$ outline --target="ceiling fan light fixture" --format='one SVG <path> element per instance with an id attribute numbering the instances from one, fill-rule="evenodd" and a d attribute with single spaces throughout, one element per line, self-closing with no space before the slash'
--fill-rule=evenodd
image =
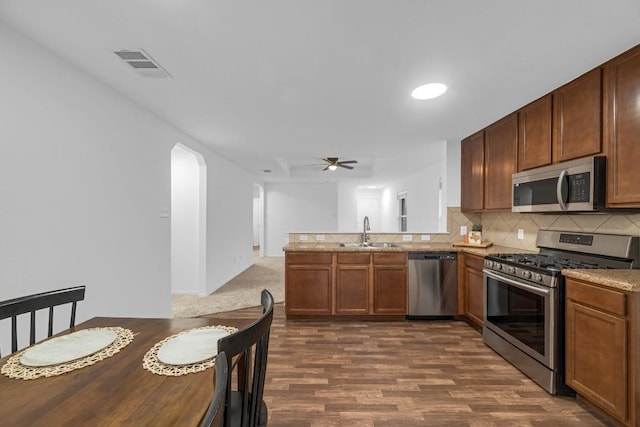
<path id="1" fill-rule="evenodd" d="M 440 96 L 446 92 L 447 86 L 441 83 L 428 83 L 418 87 L 413 90 L 411 95 L 414 99 L 421 100 L 426 100 L 435 98 Z"/>
<path id="2" fill-rule="evenodd" d="M 338 168 L 337 167 L 335 164 L 332 164 L 328 166 L 328 168 L 329 170 L 334 171 Z"/>

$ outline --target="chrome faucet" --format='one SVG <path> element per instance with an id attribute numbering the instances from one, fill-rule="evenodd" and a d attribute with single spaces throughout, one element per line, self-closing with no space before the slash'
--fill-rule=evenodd
<path id="1" fill-rule="evenodd" d="M 369 237 L 366 232 L 370 230 L 369 220 L 368 216 L 365 216 L 364 219 L 363 229 L 362 240 L 362 245 L 366 245 L 368 243 Z"/>

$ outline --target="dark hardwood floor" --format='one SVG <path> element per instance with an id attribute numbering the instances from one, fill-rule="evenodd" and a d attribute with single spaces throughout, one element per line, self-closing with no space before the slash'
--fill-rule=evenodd
<path id="1" fill-rule="evenodd" d="M 463 426 L 467 427 L 510 426 L 556 427 L 567 426 L 611 426 L 606 421 L 574 398 L 551 396 L 507 362 L 483 344 L 481 334 L 462 321 L 368 322 L 318 322 L 286 321 L 283 304 L 277 304 L 275 312 L 270 342 L 267 376 L 264 397 L 269 409 L 269 426 L 315 427 L 326 426 Z M 252 308 L 224 314 L 233 317 L 258 317 L 261 308 Z"/>

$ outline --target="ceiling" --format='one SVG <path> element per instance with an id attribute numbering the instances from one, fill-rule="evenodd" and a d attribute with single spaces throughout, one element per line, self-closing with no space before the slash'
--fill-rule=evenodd
<path id="1" fill-rule="evenodd" d="M 42 45 L 264 181 L 347 179 L 351 177 L 374 177 L 415 162 L 416 152 L 429 163 L 429 148 L 448 140 L 459 140 L 640 42 L 640 0 L 560 0 L 186 0 L 0 0 L 0 20 Z M 120 60 L 112 51 L 143 49 L 171 74 L 171 79 L 143 78 Z M 438 81 L 450 87 L 442 97 L 426 101 L 413 100 L 409 93 L 419 84 Z M 325 156 L 360 162 L 353 171 L 322 172 L 323 166 L 309 167 Z"/>

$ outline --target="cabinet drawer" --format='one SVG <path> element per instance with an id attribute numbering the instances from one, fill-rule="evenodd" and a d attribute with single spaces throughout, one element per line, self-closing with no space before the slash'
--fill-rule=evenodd
<path id="1" fill-rule="evenodd" d="M 406 264 L 407 260 L 407 254 L 403 252 L 404 253 L 373 253 L 373 261 L 374 265 L 392 265 L 392 264 L 396 265 L 400 264 L 402 265 Z"/>
<path id="2" fill-rule="evenodd" d="M 332 264 L 332 252 L 308 252 L 292 253 L 286 252 L 286 264 Z"/>
<path id="3" fill-rule="evenodd" d="M 337 264 L 369 264 L 370 260 L 370 253 L 337 253 Z"/>
<path id="4" fill-rule="evenodd" d="M 483 270 L 484 264 L 484 258 L 482 257 L 466 254 L 464 254 L 465 264 L 465 266 L 475 270 Z"/>
<path id="5" fill-rule="evenodd" d="M 577 302 L 615 314 L 622 316 L 626 316 L 626 295 L 622 292 L 611 289 L 603 288 L 591 285 L 568 278 L 566 284 L 566 297 Z"/>

